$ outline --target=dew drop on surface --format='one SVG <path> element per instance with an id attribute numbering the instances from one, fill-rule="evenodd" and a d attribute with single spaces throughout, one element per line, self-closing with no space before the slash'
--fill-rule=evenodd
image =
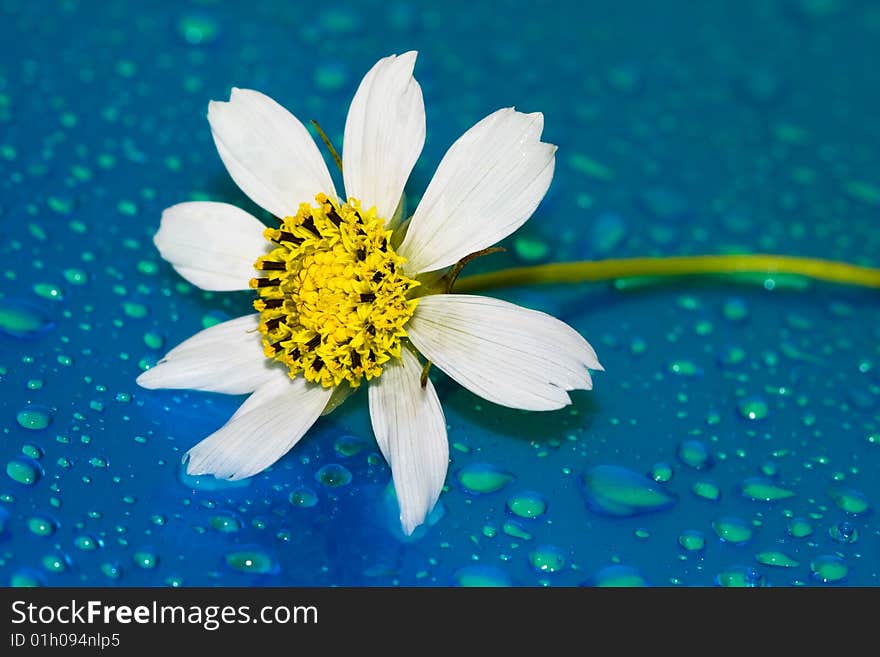
<path id="1" fill-rule="evenodd" d="M 595 512 L 604 515 L 625 517 L 662 510 L 675 504 L 676 498 L 655 482 L 634 471 L 617 466 L 601 465 L 589 469 L 584 472 L 581 479 L 582 489 L 588 507 Z"/>
<path id="2" fill-rule="evenodd" d="M 467 464 L 457 472 L 457 480 L 465 491 L 474 494 L 486 494 L 499 491 L 514 480 L 514 476 L 493 465 L 485 463 Z"/>
<path id="3" fill-rule="evenodd" d="M 709 468 L 712 464 L 711 456 L 708 449 L 704 443 L 694 440 L 688 440 L 683 442 L 678 446 L 677 455 L 679 461 L 688 466 L 698 470 L 703 470 Z"/>
<path id="4" fill-rule="evenodd" d="M 671 465 L 665 462 L 659 462 L 652 467 L 650 475 L 655 482 L 662 483 L 668 483 L 673 477 L 674 473 Z"/>
<path id="5" fill-rule="evenodd" d="M 453 578 L 456 585 L 460 587 L 508 587 L 513 585 L 513 582 L 507 573 L 497 567 L 482 565 L 470 565 L 462 568 L 455 572 Z"/>
<path id="6" fill-rule="evenodd" d="M 36 484 L 43 475 L 43 469 L 37 462 L 32 459 L 22 456 L 13 459 L 7 463 L 6 470 L 7 476 L 14 481 L 20 484 L 28 486 Z"/>
<path id="7" fill-rule="evenodd" d="M 849 569 L 845 561 L 836 555 L 822 555 L 812 560 L 810 567 L 813 578 L 819 582 L 830 583 L 841 581 L 848 575 Z"/>
<path id="8" fill-rule="evenodd" d="M 368 446 L 368 442 L 364 439 L 358 436 L 352 435 L 342 435 L 334 442 L 334 449 L 339 456 L 349 457 L 353 456 L 361 452 Z"/>
<path id="9" fill-rule="evenodd" d="M 679 545 L 684 549 L 691 552 L 700 551 L 705 548 L 705 537 L 702 532 L 695 530 L 686 530 L 680 534 L 678 541 Z"/>
<path id="10" fill-rule="evenodd" d="M 623 588 L 646 587 L 650 585 L 646 578 L 636 569 L 628 566 L 618 565 L 613 565 L 601 569 L 584 582 L 584 586 L 599 587 Z"/>
<path id="11" fill-rule="evenodd" d="M 526 518 L 536 518 L 544 514 L 547 509 L 547 502 L 544 496 L 539 493 L 531 491 L 524 491 L 510 496 L 506 502 L 507 509 L 513 514 L 519 517 Z"/>
<path id="12" fill-rule="evenodd" d="M 828 493 L 831 498 L 838 507 L 845 512 L 852 515 L 864 515 L 870 511 L 870 505 L 865 494 L 858 490 L 846 488 L 831 489 Z"/>
<path id="13" fill-rule="evenodd" d="M 343 465 L 330 463 L 319 469 L 315 475 L 317 481 L 325 486 L 333 488 L 348 485 L 352 480 L 352 474 L 350 470 Z"/>
<path id="14" fill-rule="evenodd" d="M 254 574 L 265 574 L 273 572 L 276 568 L 274 560 L 268 555 L 258 550 L 245 550 L 230 553 L 226 555 L 225 562 L 230 568 L 238 572 Z"/>
<path id="15" fill-rule="evenodd" d="M 721 493 L 720 487 L 714 482 L 709 480 L 698 480 L 692 485 L 692 490 L 695 495 L 701 498 L 711 501 L 717 501 L 720 499 Z"/>
<path id="16" fill-rule="evenodd" d="M 716 575 L 715 582 L 718 586 L 724 587 L 749 588 L 765 586 L 766 583 L 764 578 L 757 569 L 749 566 L 735 566 L 726 569 Z"/>
<path id="17" fill-rule="evenodd" d="M 529 555 L 529 559 L 530 563 L 535 570 L 542 573 L 554 573 L 563 569 L 567 562 L 564 552 L 558 547 L 551 545 L 540 545 L 533 550 Z"/>
<path id="18" fill-rule="evenodd" d="M 50 536 L 55 533 L 58 527 L 58 523 L 53 519 L 47 516 L 41 515 L 36 515 L 26 519 L 26 524 L 29 530 L 32 533 L 39 536 Z"/>
<path id="19" fill-rule="evenodd" d="M 756 396 L 752 396 L 741 400 L 737 405 L 738 414 L 745 419 L 752 421 L 759 421 L 765 419 L 769 413 L 769 407 L 766 401 L 762 397 Z"/>
<path id="20" fill-rule="evenodd" d="M 218 514 L 211 517 L 209 521 L 211 528 L 220 533 L 234 533 L 238 531 L 242 528 L 242 522 L 236 517 L 230 514 Z"/>
<path id="21" fill-rule="evenodd" d="M 151 570 L 157 567 L 159 558 L 153 551 L 141 549 L 135 552 L 132 557 L 134 565 L 142 569 Z"/>
<path id="22" fill-rule="evenodd" d="M 793 568 L 799 566 L 800 563 L 786 554 L 778 551 L 764 551 L 755 555 L 755 560 L 759 563 L 763 565 L 787 568 Z"/>
<path id="23" fill-rule="evenodd" d="M 857 528 L 850 522 L 843 521 L 829 528 L 829 536 L 838 543 L 849 544 L 857 542 L 859 538 L 859 533 Z"/>
<path id="24" fill-rule="evenodd" d="M 741 489 L 741 494 L 746 498 L 755 501 L 771 502 L 779 500 L 788 499 L 795 496 L 794 491 L 778 486 L 771 481 L 764 478 L 755 477 L 746 479 L 742 482 Z"/>
<path id="25" fill-rule="evenodd" d="M 101 573 L 106 577 L 113 580 L 119 579 L 122 575 L 122 567 L 118 562 L 109 562 L 101 563 L 100 569 Z"/>
<path id="26" fill-rule="evenodd" d="M 42 430 L 49 426 L 52 418 L 51 414 L 48 409 L 36 406 L 30 406 L 18 412 L 16 418 L 19 425 L 25 429 L 34 430 Z"/>
<path id="27" fill-rule="evenodd" d="M 62 554 L 50 553 L 41 558 L 41 563 L 46 570 L 51 573 L 61 573 L 67 571 L 71 565 L 69 558 Z"/>
<path id="28" fill-rule="evenodd" d="M 741 519 L 733 517 L 724 517 L 712 522 L 712 527 L 719 539 L 725 542 L 736 545 L 740 545 L 749 541 L 753 535 L 753 531 L 751 527 L 748 523 Z"/>
<path id="29" fill-rule="evenodd" d="M 808 519 L 801 517 L 794 517 L 789 520 L 786 527 L 787 533 L 794 538 L 804 538 L 809 536 L 814 532 L 812 524 Z"/>
<path id="30" fill-rule="evenodd" d="M 80 550 L 85 551 L 94 551 L 101 547 L 101 541 L 93 536 L 86 534 L 77 536 L 74 540 L 74 546 Z"/>
<path id="31" fill-rule="evenodd" d="M 0 333 L 19 339 L 32 339 L 44 333 L 52 328 L 53 324 L 39 309 L 33 308 L 27 303 L 9 299 L 0 299 Z"/>
<path id="32" fill-rule="evenodd" d="M 299 488 L 290 493 L 289 498 L 289 503 L 295 507 L 304 508 L 314 507 L 318 502 L 318 496 L 313 490 L 303 487 L 304 488 Z"/>
<path id="33" fill-rule="evenodd" d="M 182 16 L 177 23 L 177 32 L 183 38 L 186 43 L 193 45 L 207 45 L 213 42 L 218 38 L 220 31 L 218 23 L 210 16 L 198 14 L 187 14 Z"/>
<path id="34" fill-rule="evenodd" d="M 13 588 L 32 588 L 44 586 L 45 584 L 41 575 L 35 571 L 28 569 L 21 569 L 12 574 L 9 581 L 9 586 Z"/>

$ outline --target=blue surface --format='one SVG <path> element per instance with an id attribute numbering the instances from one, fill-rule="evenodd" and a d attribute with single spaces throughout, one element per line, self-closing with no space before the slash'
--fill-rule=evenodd
<path id="1" fill-rule="evenodd" d="M 545 139 L 559 145 L 556 179 L 534 218 L 497 254 L 474 265 L 473 270 L 552 260 L 737 251 L 774 251 L 879 265 L 880 241 L 880 6 L 869 1 L 801 0 L 737 2 L 514 4 L 451 2 L 426 10 L 417 3 L 175 2 L 147 3 L 0 1 L 0 449 L 0 532 L 0 583 L 64 585 L 282 585 L 613 584 L 878 585 L 880 554 L 876 509 L 880 495 L 880 320 L 876 293 L 782 278 L 577 286 L 506 291 L 503 296 L 568 320 L 594 344 L 606 369 L 591 392 L 574 393 L 572 408 L 545 414 L 517 412 L 483 402 L 435 372 L 452 444 L 448 486 L 428 528 L 405 540 L 397 528 L 387 469 L 372 439 L 363 392 L 349 400 L 268 472 L 235 486 L 180 476 L 179 456 L 230 416 L 242 399 L 187 391 L 141 391 L 133 381 L 141 369 L 202 327 L 249 311 L 250 295 L 205 294 L 182 282 L 150 243 L 163 207 L 188 199 L 224 200 L 257 211 L 228 178 L 212 144 L 205 115 L 208 99 L 225 99 L 232 85 L 260 88 L 304 119 L 317 118 L 338 145 L 349 100 L 362 74 L 382 55 L 417 48 L 428 117 L 428 140 L 408 189 L 415 202 L 447 146 L 473 122 L 502 105 L 546 114 Z M 463 488 L 460 478 L 499 489 L 477 495 Z"/>

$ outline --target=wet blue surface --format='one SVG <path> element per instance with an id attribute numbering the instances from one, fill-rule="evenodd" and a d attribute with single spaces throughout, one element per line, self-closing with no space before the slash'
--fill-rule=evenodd
<path id="1" fill-rule="evenodd" d="M 0 1 L 0 463 L 0 583 L 63 585 L 578 585 L 880 585 L 880 535 L 875 517 L 880 495 L 880 318 L 876 293 L 771 276 L 658 284 L 648 281 L 506 291 L 504 297 L 555 314 L 572 324 L 594 344 L 606 369 L 569 409 L 545 414 L 518 412 L 485 403 L 435 372 L 453 446 L 447 488 L 429 526 L 407 540 L 398 532 L 387 469 L 371 435 L 363 392 L 350 399 L 268 472 L 236 484 L 180 475 L 180 454 L 231 416 L 241 399 L 194 392 L 140 390 L 133 379 L 167 350 L 204 326 L 249 311 L 249 294 L 206 294 L 188 285 L 160 260 L 151 242 L 162 208 L 187 199 L 227 200 L 257 212 L 229 180 L 212 144 L 205 116 L 207 100 L 225 98 L 231 85 L 260 88 L 304 119 L 316 118 L 339 144 L 349 100 L 363 72 L 384 54 L 416 48 L 428 115 L 428 141 L 408 189 L 415 202 L 447 146 L 476 120 L 502 105 L 546 114 L 545 139 L 559 145 L 556 180 L 534 219 L 505 244 L 509 252 L 477 262 L 473 270 L 554 260 L 739 251 L 774 251 L 880 265 L 880 68 L 880 6 L 868 1 L 794 0 L 712 3 L 594 3 L 501 5 L 454 2 L 427 11 L 417 3 L 153 2 L 132 13 L 130 3 Z"/>

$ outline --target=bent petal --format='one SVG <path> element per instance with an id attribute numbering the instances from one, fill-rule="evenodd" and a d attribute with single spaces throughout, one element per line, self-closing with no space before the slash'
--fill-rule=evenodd
<path id="1" fill-rule="evenodd" d="M 369 387 L 369 403 L 372 425 L 380 450 L 391 468 L 393 481 L 400 509 L 400 518 L 403 529 L 408 536 L 422 522 L 437 502 L 445 480 L 448 464 L 448 445 L 444 415 L 432 383 L 428 381 L 426 388 L 421 388 L 420 377 L 422 368 L 416 357 L 406 348 L 402 350 L 402 360 L 387 364 L 381 377 L 372 381 Z"/>
<path id="2" fill-rule="evenodd" d="M 386 219 L 389 228 L 411 171 L 421 152 L 425 141 L 425 113 L 421 87 L 412 75 L 417 55 L 414 50 L 398 56 L 393 55 L 379 60 L 364 77 L 350 105 L 344 133 L 343 152 L 343 169 L 346 194 L 361 201 L 365 210 L 376 205 L 378 216 Z"/>
<path id="3" fill-rule="evenodd" d="M 420 352 L 460 384 L 485 399 L 504 406 L 528 410 L 554 410 L 571 403 L 567 391 L 593 388 L 589 369 L 603 370 L 593 349 L 579 333 L 563 322 L 549 315 L 490 297 L 445 294 L 421 298 L 407 329 L 408 337 Z"/>
<path id="4" fill-rule="evenodd" d="M 230 394 L 240 394 L 252 392 L 268 380 L 285 372 L 273 366 L 274 362 L 265 357 L 261 343 L 261 335 L 258 331 L 259 314 L 252 314 L 221 323 L 199 332 L 170 351 L 157 365 L 142 373 L 137 379 L 138 385 L 150 389 L 166 388 L 181 389 L 192 389 Z"/>
<path id="5" fill-rule="evenodd" d="M 278 218 L 295 214 L 300 203 L 313 202 L 316 194 L 323 193 L 336 199 L 335 189 L 325 163 L 313 139 L 300 121 L 271 98 L 255 90 L 233 88 L 229 102 L 213 101 L 209 103 L 208 118 L 217 149 L 230 175 L 239 187 L 256 203 Z"/>
<path id="6" fill-rule="evenodd" d="M 259 256 L 265 253 L 269 244 L 263 236 L 264 225 L 252 215 L 230 204 L 211 202 L 187 202 L 172 206 L 163 211 L 159 230 L 154 237 L 154 243 L 162 256 L 185 279 L 204 290 L 217 291 L 248 290 L 250 279 L 255 276 L 254 263 Z"/>
<path id="7" fill-rule="evenodd" d="M 516 230 L 532 215 L 548 189 L 554 173 L 556 146 L 540 141 L 544 116 L 540 113 L 524 114 L 508 108 L 499 110 L 481 120 L 457 140 L 446 153 L 414 214 L 398 253 L 408 259 L 406 269 L 409 274 L 433 271 L 453 264 L 466 255 L 493 245 Z"/>
<path id="8" fill-rule="evenodd" d="M 216 477 L 235 480 L 255 475 L 276 462 L 298 442 L 319 417 L 333 389 L 310 384 L 302 376 L 292 380 L 284 372 L 277 372 L 248 398 L 236 414 L 220 429 L 189 450 L 184 457 L 187 462 L 187 474 L 194 475 L 212 474 Z"/>

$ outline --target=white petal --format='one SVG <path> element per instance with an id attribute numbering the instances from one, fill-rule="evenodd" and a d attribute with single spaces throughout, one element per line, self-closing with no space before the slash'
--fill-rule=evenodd
<path id="1" fill-rule="evenodd" d="M 567 391 L 593 388 L 589 369 L 602 370 L 594 350 L 578 332 L 552 316 L 496 299 L 482 296 L 445 294 L 421 298 L 407 329 L 408 337 L 420 352 L 460 384 L 485 399 L 505 406 L 528 410 L 552 410 L 571 403 Z"/>
<path id="2" fill-rule="evenodd" d="M 516 230 L 532 215 L 549 187 L 554 171 L 556 146 L 540 142 L 543 125 L 543 114 L 524 114 L 508 108 L 494 112 L 473 126 L 452 145 L 442 160 L 413 217 L 406 236 L 398 252 L 409 260 L 405 268 L 409 274 L 431 271 L 451 265 L 468 254 L 493 245 Z"/>
<path id="3" fill-rule="evenodd" d="M 163 211 L 159 230 L 154 237 L 154 242 L 161 255 L 188 281 L 205 290 L 220 291 L 246 290 L 249 286 L 249 280 L 256 275 L 253 265 L 258 257 L 266 252 L 269 243 L 263 236 L 264 225 L 250 214 L 232 205 L 213 202 L 188 202 L 172 206 Z"/>
<path id="4" fill-rule="evenodd" d="M 361 201 L 365 209 L 376 206 L 378 215 L 391 223 L 409 175 L 423 148 L 425 137 L 425 114 L 421 87 L 412 75 L 417 55 L 414 50 L 399 56 L 393 55 L 379 60 L 363 79 L 351 103 L 345 127 L 343 147 L 343 169 L 346 194 Z"/>
<path id="5" fill-rule="evenodd" d="M 252 314 L 221 323 L 199 332 L 170 351 L 157 365 L 142 373 L 137 380 L 138 385 L 150 389 L 164 388 L 193 389 L 230 394 L 240 394 L 252 392 L 279 372 L 285 373 L 275 362 L 265 357 L 261 344 L 261 335 L 257 330 L 260 315 Z"/>
<path id="6" fill-rule="evenodd" d="M 299 441 L 320 415 L 333 390 L 309 383 L 302 376 L 292 380 L 283 372 L 278 372 L 252 394 L 239 411 L 220 429 L 189 450 L 183 459 L 188 459 L 187 473 L 191 475 L 210 474 L 220 478 L 237 480 L 257 474 L 277 461 Z"/>
<path id="7" fill-rule="evenodd" d="M 335 189 L 325 163 L 313 139 L 300 121 L 271 98 L 255 90 L 233 88 L 229 102 L 210 101 L 208 117 L 217 149 L 229 173 L 241 189 L 256 203 L 277 217 L 295 214 L 301 202 L 314 202 L 315 195 L 322 192 L 335 199 Z"/>
<path id="8" fill-rule="evenodd" d="M 436 503 L 444 483 L 448 466 L 448 445 L 444 415 L 432 383 L 428 381 L 427 386 L 422 388 L 420 382 L 422 368 L 416 357 L 407 350 L 402 349 L 402 360 L 387 364 L 380 378 L 371 381 L 369 388 L 369 407 L 374 433 L 381 452 L 390 465 L 396 494 L 400 508 L 400 520 L 404 530 L 408 535 L 422 522 Z"/>

